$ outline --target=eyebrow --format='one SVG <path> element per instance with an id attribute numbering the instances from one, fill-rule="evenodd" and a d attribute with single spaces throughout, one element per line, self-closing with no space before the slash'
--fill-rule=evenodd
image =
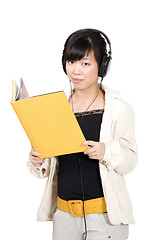
<path id="1" fill-rule="evenodd" d="M 82 59 L 86 60 L 87 59 L 91 59 L 89 57 L 85 57 Z"/>

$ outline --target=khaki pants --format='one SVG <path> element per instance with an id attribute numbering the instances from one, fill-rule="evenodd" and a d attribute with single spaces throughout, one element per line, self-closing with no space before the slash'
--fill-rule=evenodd
<path id="1" fill-rule="evenodd" d="M 104 240 L 108 239 L 113 240 L 125 240 L 128 238 L 129 226 L 127 225 L 114 225 L 110 224 L 107 213 L 97 213 L 95 214 L 87 214 L 86 216 L 87 232 L 87 240 Z M 83 240 L 85 235 L 85 231 L 84 218 L 82 217 L 72 217 L 71 214 L 57 209 L 54 215 L 53 222 L 53 240 Z"/>

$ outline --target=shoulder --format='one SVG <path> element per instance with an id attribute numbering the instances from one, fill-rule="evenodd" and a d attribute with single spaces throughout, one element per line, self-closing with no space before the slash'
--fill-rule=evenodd
<path id="1" fill-rule="evenodd" d="M 115 98 L 117 99 L 113 99 L 116 111 L 118 110 L 120 113 L 132 112 L 133 110 L 133 108 L 131 104 L 123 99 L 119 98 Z"/>
<path id="2" fill-rule="evenodd" d="M 132 105 L 128 102 L 121 98 L 121 96 L 120 92 L 108 87 L 104 85 L 102 85 L 102 89 L 103 89 L 105 93 L 106 107 L 111 108 L 114 116 L 117 117 L 121 116 L 122 114 L 124 115 L 128 114 L 127 115 L 134 112 Z"/>

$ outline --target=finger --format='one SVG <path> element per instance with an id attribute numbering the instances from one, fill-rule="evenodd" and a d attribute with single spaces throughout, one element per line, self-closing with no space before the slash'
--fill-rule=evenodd
<path id="1" fill-rule="evenodd" d="M 94 147 L 89 149 L 85 151 L 84 150 L 84 154 L 91 154 L 96 152 L 95 148 Z"/>
<path id="2" fill-rule="evenodd" d="M 32 155 L 36 157 L 40 157 L 42 155 L 39 153 L 34 151 L 33 150 Z"/>
<path id="3" fill-rule="evenodd" d="M 97 156 L 88 157 L 91 159 L 94 160 L 98 160 L 99 161 L 98 157 Z"/>
<path id="4" fill-rule="evenodd" d="M 32 155 L 31 157 L 30 155 L 30 159 L 32 159 L 38 161 L 44 161 L 44 159 L 37 157 Z"/>
<path id="5" fill-rule="evenodd" d="M 44 160 L 36 157 L 32 156 L 32 160 L 37 161 L 45 162 L 44 161 Z"/>
<path id="6" fill-rule="evenodd" d="M 85 141 L 80 145 L 82 146 L 91 145 L 89 146 L 94 146 L 95 145 L 95 141 L 87 140 L 89 141 Z"/>
<path id="7" fill-rule="evenodd" d="M 97 154 L 90 154 L 87 156 L 91 159 L 98 159 L 98 158 Z"/>
<path id="8" fill-rule="evenodd" d="M 42 164 L 43 163 L 35 163 L 37 164 L 35 165 L 40 167 Z"/>
<path id="9" fill-rule="evenodd" d="M 44 163 L 33 161 L 32 161 L 32 164 L 36 166 L 40 166 Z"/>
<path id="10" fill-rule="evenodd" d="M 36 162 L 36 164 L 38 164 L 42 165 L 44 163 L 42 162 Z"/>

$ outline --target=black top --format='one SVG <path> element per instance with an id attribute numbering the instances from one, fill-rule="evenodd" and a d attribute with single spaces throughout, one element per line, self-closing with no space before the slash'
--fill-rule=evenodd
<path id="1" fill-rule="evenodd" d="M 99 161 L 95 159 L 91 159 L 86 155 L 82 152 L 80 153 L 76 153 L 58 156 L 59 161 L 58 184 L 58 195 L 61 199 L 68 200 L 82 200 L 83 198 L 82 194 L 81 181 L 79 161 L 79 156 L 82 168 L 83 184 L 85 199 L 86 200 L 102 197 L 104 196 L 103 193 L 100 175 L 99 165 Z M 79 113 L 75 113 L 76 118 L 81 128 L 86 140 L 99 141 L 99 136 L 101 125 L 104 110 L 95 110 L 91 111 Z M 80 122 L 82 118 L 82 123 Z"/>

